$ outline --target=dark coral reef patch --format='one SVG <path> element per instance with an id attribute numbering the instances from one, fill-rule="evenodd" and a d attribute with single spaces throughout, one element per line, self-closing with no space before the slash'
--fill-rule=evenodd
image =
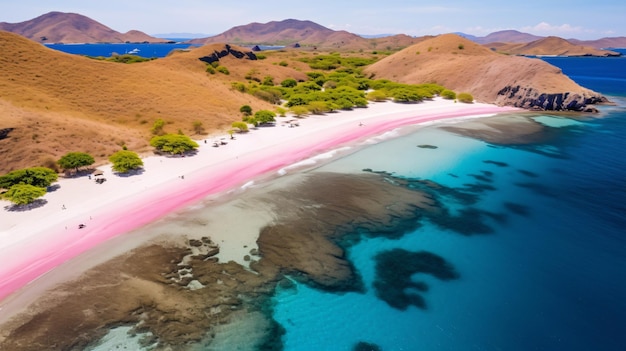
<path id="1" fill-rule="evenodd" d="M 376 263 L 376 277 L 373 284 L 378 297 L 394 308 L 404 310 L 411 306 L 426 309 L 426 301 L 422 295 L 429 290 L 429 286 L 423 281 L 414 281 L 413 276 L 419 274 L 427 274 L 443 281 L 458 279 L 459 275 L 453 266 L 440 256 L 427 251 L 413 252 L 402 249 L 394 249 L 379 254 L 375 257 Z"/>

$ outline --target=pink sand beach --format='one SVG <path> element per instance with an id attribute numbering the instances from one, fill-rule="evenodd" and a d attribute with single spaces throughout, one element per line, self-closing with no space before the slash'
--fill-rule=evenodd
<path id="1" fill-rule="evenodd" d="M 298 119 L 299 126 L 290 127 L 284 121 L 294 119 L 290 117 L 278 117 L 276 126 L 259 128 L 230 140 L 226 133 L 212 136 L 200 141 L 200 147 L 196 155 L 188 157 L 151 156 L 144 158 L 144 173 L 130 176 L 120 176 L 112 173 L 110 166 L 99 167 L 107 181 L 98 185 L 86 176 L 72 179 L 61 179 L 58 183 L 60 187 L 44 197 L 46 204 L 30 210 L 12 212 L 0 209 L 0 308 L 23 288 L 63 263 L 113 238 L 129 232 L 210 196 L 220 196 L 266 176 L 278 176 L 278 171 L 288 166 L 325 152 L 408 125 L 449 121 L 460 118 L 487 116 L 516 109 L 478 103 L 463 104 L 441 99 L 418 104 L 373 103 L 367 108 Z M 224 140 L 228 144 L 213 147 L 214 140 Z M 11 204 L 5 201 L 0 201 L 2 208 Z"/>

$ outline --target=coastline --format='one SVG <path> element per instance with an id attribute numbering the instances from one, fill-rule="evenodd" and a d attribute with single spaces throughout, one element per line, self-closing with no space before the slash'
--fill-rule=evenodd
<path id="1" fill-rule="evenodd" d="M 228 144 L 216 148 L 212 147 L 212 140 L 228 137 L 218 135 L 207 139 L 207 144 L 201 141 L 197 156 L 175 157 L 153 156 L 144 159 L 144 173 L 127 177 L 113 175 L 109 166 L 97 167 L 104 171 L 107 182 L 99 185 L 85 177 L 59 180 L 59 189 L 46 195 L 47 202 L 44 206 L 23 212 L 0 211 L 0 253 L 7 263 L 0 268 L 0 308 L 11 299 L 11 295 L 54 268 L 104 242 L 145 225 L 175 211 L 198 202 L 202 199 L 244 189 L 262 177 L 287 171 L 293 165 L 325 152 L 408 125 L 432 123 L 467 117 L 475 117 L 519 110 L 478 103 L 469 105 L 459 104 L 447 100 L 438 99 L 424 103 L 408 105 L 387 102 L 372 104 L 367 108 L 318 116 L 310 116 L 299 121 L 300 127 L 289 128 L 279 116 L 275 127 L 261 127 L 246 134 L 237 135 L 235 140 L 228 140 Z M 246 254 L 244 250 L 220 257 L 220 261 L 236 260 Z M 86 224 L 85 228 L 79 229 L 78 224 Z M 2 206 L 9 205 L 3 201 Z"/>

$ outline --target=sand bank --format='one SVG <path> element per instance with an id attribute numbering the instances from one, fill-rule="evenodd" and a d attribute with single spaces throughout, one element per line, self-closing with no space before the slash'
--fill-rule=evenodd
<path id="1" fill-rule="evenodd" d="M 60 179 L 58 190 L 45 194 L 46 205 L 26 211 L 0 211 L 0 301 L 6 297 L 66 261 L 116 236 L 126 233 L 209 196 L 215 196 L 245 188 L 261 177 L 275 175 L 286 170 L 289 166 L 325 152 L 407 125 L 445 121 L 457 118 L 488 115 L 514 110 L 486 104 L 460 104 L 440 99 L 424 103 L 412 104 L 376 103 L 367 108 L 300 119 L 298 127 L 290 127 L 284 121 L 293 118 L 278 118 L 276 126 L 259 128 L 230 140 L 227 135 L 216 135 L 201 141 L 197 155 L 186 157 L 151 156 L 144 159 L 144 172 L 130 176 L 120 176 L 112 173 L 110 166 L 99 167 L 108 181 L 98 185 L 86 176 L 72 179 Z M 215 148 L 212 142 L 223 138 L 228 143 Z M 230 254 L 228 258 L 245 256 L 246 248 L 239 253 Z M 255 238 L 234 238 L 254 243 Z M 1 207 L 9 206 L 8 202 L 0 202 Z M 217 241 L 227 238 L 212 238 Z"/>

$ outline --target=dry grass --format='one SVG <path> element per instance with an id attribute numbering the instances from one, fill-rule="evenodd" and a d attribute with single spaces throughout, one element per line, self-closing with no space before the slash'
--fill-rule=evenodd
<path id="1" fill-rule="evenodd" d="M 57 159 L 68 151 L 88 152 L 101 161 L 124 144 L 133 150 L 141 152 L 148 150 L 149 131 L 155 120 L 161 118 L 167 122 L 165 131 L 176 132 L 180 130 L 193 136 L 193 121 L 200 121 L 208 133 L 228 129 L 233 121 L 240 120 L 239 106 L 247 104 L 256 109 L 273 109 L 272 105 L 231 88 L 232 81 L 240 81 L 253 68 L 262 74 L 274 76 L 277 82 L 288 77 L 300 78 L 305 74 L 290 67 L 283 67 L 268 61 L 250 61 L 226 57 L 220 62 L 231 71 L 231 75 L 205 73 L 206 64 L 197 59 L 223 47 L 220 43 L 185 52 L 177 53 L 163 59 L 131 65 L 100 61 L 54 51 L 11 33 L 0 32 L 0 63 L 3 73 L 0 77 L 0 128 L 15 128 L 6 139 L 0 140 L 0 172 L 41 164 L 44 160 Z"/>
<path id="2" fill-rule="evenodd" d="M 371 76 L 409 83 L 436 83 L 459 92 L 470 92 L 476 100 L 491 103 L 497 102 L 497 92 L 507 86 L 531 86 L 535 89 L 548 93 L 555 93 L 567 91 L 587 91 L 562 73 L 560 69 L 540 60 L 499 54 L 455 34 L 446 34 L 425 40 L 377 62 L 367 68 L 365 72 Z"/>

